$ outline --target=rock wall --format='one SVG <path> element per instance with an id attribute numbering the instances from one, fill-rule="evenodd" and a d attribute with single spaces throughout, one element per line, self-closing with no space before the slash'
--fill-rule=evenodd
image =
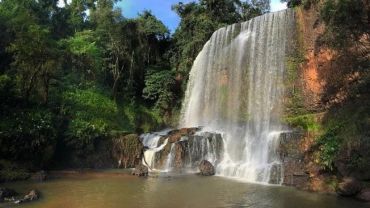
<path id="1" fill-rule="evenodd" d="M 307 173 L 305 161 L 305 153 L 302 147 L 302 138 L 304 138 L 304 133 L 296 131 L 286 132 L 281 134 L 280 137 L 279 155 L 280 155 L 283 168 L 283 174 L 284 178 L 283 180 L 283 184 L 289 186 L 293 186 L 303 188 L 308 185 L 309 179 L 309 174 Z"/>
<path id="2" fill-rule="evenodd" d="M 143 149 L 144 147 L 140 140 L 139 136 L 136 134 L 131 134 L 123 136 L 121 136 L 113 139 L 113 145 L 112 154 L 115 161 L 117 161 L 117 167 L 120 168 L 133 168 L 137 165 L 141 163 L 142 159 Z"/>

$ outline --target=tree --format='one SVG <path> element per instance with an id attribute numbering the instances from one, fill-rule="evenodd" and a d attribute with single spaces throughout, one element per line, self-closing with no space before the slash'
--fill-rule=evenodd
<path id="1" fill-rule="evenodd" d="M 112 95 L 116 100 L 117 94 L 117 88 L 121 79 L 125 69 L 126 69 L 124 64 L 123 59 L 127 57 L 129 53 L 124 45 L 120 36 L 120 28 L 118 23 L 122 20 L 121 12 L 118 9 L 114 10 L 114 0 L 98 0 L 96 7 L 91 12 L 91 19 L 96 28 L 96 34 L 99 38 L 99 43 L 101 47 L 105 49 L 103 53 L 106 57 L 105 67 L 110 70 L 113 80 L 112 91 Z"/>
<path id="2" fill-rule="evenodd" d="M 169 70 L 161 70 L 157 71 L 155 70 L 151 70 L 147 72 L 145 82 L 146 86 L 143 91 L 143 97 L 150 100 L 155 101 L 155 106 L 167 115 L 170 114 L 173 103 L 175 98 L 175 94 L 173 92 L 174 87 L 176 83 L 173 72 Z"/>
<path id="3" fill-rule="evenodd" d="M 97 46 L 93 31 L 89 30 L 85 30 L 80 32 L 76 32 L 73 37 L 66 39 L 61 40 L 60 43 L 66 47 L 69 53 L 72 57 L 72 67 L 77 71 L 82 72 L 82 75 L 89 76 L 94 80 L 96 79 L 98 73 L 100 73 L 102 68 L 102 60 L 101 49 Z"/>
<path id="4" fill-rule="evenodd" d="M 287 3 L 287 7 L 290 8 L 292 8 L 298 6 L 302 4 L 302 0 L 281 0 L 281 2 L 286 3 Z"/>

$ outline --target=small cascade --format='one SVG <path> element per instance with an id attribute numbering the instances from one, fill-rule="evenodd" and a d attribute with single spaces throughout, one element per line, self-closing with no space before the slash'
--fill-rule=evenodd
<path id="1" fill-rule="evenodd" d="M 163 145 L 162 143 L 159 147 L 159 142 L 162 137 L 168 134 L 171 130 L 172 129 L 166 129 L 164 130 L 159 132 L 147 133 L 140 136 L 142 142 L 144 147 L 146 148 L 143 159 L 142 158 L 142 163 L 149 168 L 150 171 L 155 169 L 155 159 L 156 153 L 162 150 L 167 144 L 168 143 L 168 139 L 164 140 Z"/>
<path id="2" fill-rule="evenodd" d="M 146 133 L 141 135 L 140 137 L 142 142 L 144 146 L 145 147 L 150 149 L 152 148 L 156 148 L 160 139 L 162 136 L 166 136 L 172 129 L 165 129 L 163 130 L 158 132 Z"/>
<path id="3" fill-rule="evenodd" d="M 148 167 L 150 170 L 154 170 L 155 168 L 155 157 L 156 153 L 160 151 L 167 145 L 168 141 L 168 139 L 166 139 L 163 144 L 158 147 L 150 149 L 147 149 L 144 153 L 143 161 L 142 161 L 144 165 Z"/>
<path id="4" fill-rule="evenodd" d="M 167 157 L 167 159 L 165 163 L 164 170 L 166 172 L 168 172 L 172 170 L 175 157 L 175 143 L 173 143 L 172 142 L 170 151 Z"/>

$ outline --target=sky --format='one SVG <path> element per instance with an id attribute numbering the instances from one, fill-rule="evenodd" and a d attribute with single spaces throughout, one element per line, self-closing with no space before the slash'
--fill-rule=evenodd
<path id="1" fill-rule="evenodd" d="M 178 25 L 180 20 L 176 13 L 171 10 L 171 6 L 179 2 L 188 3 L 196 0 L 121 0 L 116 6 L 121 9 L 124 17 L 129 18 L 135 18 L 138 14 L 144 10 L 150 10 L 158 18 L 170 29 L 171 33 L 173 33 Z M 286 8 L 286 3 L 281 3 L 280 0 L 271 0 L 271 11 L 273 12 L 281 10 Z M 59 0 L 58 5 L 61 7 L 65 6 L 62 0 Z M 70 3 L 71 0 L 67 0 L 67 3 Z"/>
<path id="2" fill-rule="evenodd" d="M 123 15 L 128 18 L 133 18 L 137 16 L 137 14 L 141 12 L 146 9 L 149 10 L 169 28 L 172 33 L 174 32 L 180 21 L 180 19 L 175 12 L 171 11 L 171 6 L 181 1 L 181 2 L 185 3 L 192 2 L 195 0 L 123 0 L 117 4 L 117 7 L 121 8 Z M 271 10 L 272 12 L 281 10 L 286 8 L 286 4 L 281 3 L 280 0 L 271 0 Z"/>

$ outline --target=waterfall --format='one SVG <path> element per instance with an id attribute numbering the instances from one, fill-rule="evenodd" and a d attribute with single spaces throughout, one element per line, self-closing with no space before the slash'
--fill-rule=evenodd
<path id="1" fill-rule="evenodd" d="M 196 59 L 191 70 L 181 114 L 180 127 L 193 127 L 202 126 L 208 131 L 222 132 L 224 141 L 224 151 L 221 162 L 216 167 L 217 175 L 241 178 L 249 181 L 265 183 L 282 183 L 281 179 L 276 179 L 277 175 L 281 178 L 281 169 L 279 156 L 276 152 L 279 134 L 282 128 L 280 123 L 284 90 L 285 55 L 294 26 L 294 11 L 289 9 L 282 11 L 263 15 L 246 22 L 231 25 L 217 30 L 206 44 Z"/>

